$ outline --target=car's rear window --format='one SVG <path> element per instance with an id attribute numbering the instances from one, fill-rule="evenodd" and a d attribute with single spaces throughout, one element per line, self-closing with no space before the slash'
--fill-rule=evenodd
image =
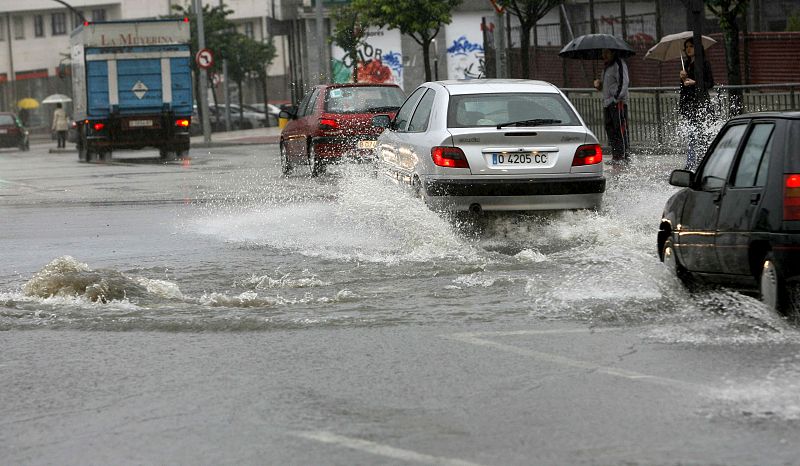
<path id="1" fill-rule="evenodd" d="M 15 125 L 15 121 L 13 117 L 10 115 L 4 114 L 6 115 L 0 115 L 0 125 Z"/>
<path id="2" fill-rule="evenodd" d="M 488 93 L 486 94 L 476 94 L 454 95 L 450 97 L 448 109 L 448 127 L 455 128 L 492 126 L 528 120 L 553 120 L 543 125 L 580 126 L 580 121 L 561 95 L 549 93 Z"/>
<path id="3" fill-rule="evenodd" d="M 403 103 L 405 96 L 400 88 L 388 86 L 360 86 L 356 87 L 329 88 L 325 97 L 325 111 L 332 113 L 374 113 L 396 111 Z"/>

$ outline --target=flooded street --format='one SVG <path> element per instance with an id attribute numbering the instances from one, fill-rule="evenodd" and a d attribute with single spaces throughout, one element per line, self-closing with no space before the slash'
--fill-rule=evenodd
<path id="1" fill-rule="evenodd" d="M 163 463 L 198 464 L 795 464 L 800 455 L 800 332 L 751 297 L 722 288 L 688 293 L 658 260 L 654 243 L 664 202 L 677 189 L 667 184 L 668 173 L 684 163 L 678 155 L 639 152 L 628 169 L 607 168 L 608 187 L 602 211 L 448 217 L 433 212 L 398 186 L 371 176 L 368 166 L 340 166 L 313 180 L 301 166 L 287 178 L 280 177 L 277 144 L 196 149 L 189 161 L 164 164 L 119 153 L 111 164 L 79 164 L 75 154 L 51 154 L 35 146 L 29 154 L 0 150 L 0 458 L 10 464 Z"/>

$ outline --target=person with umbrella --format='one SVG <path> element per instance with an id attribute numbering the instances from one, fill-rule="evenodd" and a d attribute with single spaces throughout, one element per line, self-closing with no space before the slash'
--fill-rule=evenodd
<path id="1" fill-rule="evenodd" d="M 593 84 L 595 88 L 603 93 L 604 125 L 612 152 L 612 164 L 629 163 L 628 149 L 629 145 L 629 139 L 627 131 L 628 117 L 627 103 L 630 83 L 627 65 L 620 57 L 616 50 L 603 48 L 601 54 L 604 64 L 602 79 L 595 79 Z"/>
<path id="2" fill-rule="evenodd" d="M 706 91 L 714 86 L 711 67 L 708 60 L 703 60 L 703 92 L 697 92 L 697 83 L 695 79 L 695 50 L 692 37 L 684 41 L 683 47 L 687 60 L 682 60 L 682 68 L 680 72 L 680 85 L 679 112 L 684 122 L 688 143 L 686 169 L 693 170 L 697 167 L 699 160 L 696 152 L 703 132 L 703 123 L 708 113 L 709 100 Z"/>
<path id="3" fill-rule="evenodd" d="M 66 144 L 66 139 L 68 128 L 68 121 L 66 113 L 60 102 L 56 104 L 56 109 L 53 114 L 52 129 L 57 134 L 57 148 L 65 148 Z"/>

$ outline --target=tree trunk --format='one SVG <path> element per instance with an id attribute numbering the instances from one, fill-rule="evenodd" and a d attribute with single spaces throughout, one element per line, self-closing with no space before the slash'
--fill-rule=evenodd
<path id="1" fill-rule="evenodd" d="M 265 107 L 265 116 L 266 120 L 265 125 L 267 127 L 271 127 L 270 117 L 268 105 L 268 82 L 267 67 L 265 66 L 263 70 L 263 75 L 262 73 L 261 78 L 263 89 L 263 96 L 264 96 L 263 100 Z"/>
<path id="2" fill-rule="evenodd" d="M 244 128 L 244 120 L 243 115 L 244 109 L 243 105 L 242 82 L 243 81 L 239 80 L 237 82 L 239 110 L 239 128 L 242 129 Z"/>
<path id="3" fill-rule="evenodd" d="M 430 62 L 430 47 L 431 39 L 425 38 L 422 43 L 423 54 L 423 58 L 425 74 L 425 81 L 427 82 L 432 80 L 432 74 Z"/>
<path id="4" fill-rule="evenodd" d="M 522 72 L 522 78 L 527 79 L 531 79 L 530 70 L 530 59 L 529 55 L 530 43 L 531 23 L 521 23 L 520 51 Z"/>
<path id="5" fill-rule="evenodd" d="M 734 13 L 729 13 L 721 22 L 724 34 L 725 49 L 727 66 L 728 84 L 734 86 L 741 85 L 741 72 L 739 52 L 739 29 L 737 21 L 737 15 Z M 742 89 L 731 89 L 729 93 L 731 102 L 731 113 L 735 115 L 741 113 L 742 109 Z"/>

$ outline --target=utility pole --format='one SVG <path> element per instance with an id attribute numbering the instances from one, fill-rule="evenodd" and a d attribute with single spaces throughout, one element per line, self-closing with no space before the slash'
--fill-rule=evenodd
<path id="1" fill-rule="evenodd" d="M 320 84 L 327 82 L 326 60 L 325 45 L 323 0 L 316 0 L 315 16 L 317 41 L 317 47 L 320 53 L 320 59 L 318 62 L 318 79 Z"/>
<path id="2" fill-rule="evenodd" d="M 223 57 L 222 65 L 223 67 L 223 72 L 222 81 L 224 93 L 225 113 L 225 126 L 226 132 L 230 131 L 231 127 L 230 108 L 230 92 L 228 80 L 228 67 L 227 58 Z M 219 3 L 221 9 L 224 5 L 223 0 L 220 0 Z"/>
<path id="3" fill-rule="evenodd" d="M 211 134 L 209 117 L 208 96 L 208 78 L 206 69 L 199 67 L 200 77 L 200 91 L 198 94 L 200 98 L 200 105 L 204 142 L 208 144 L 211 140 Z M 205 45 L 202 0 L 194 0 L 195 12 L 197 20 L 198 48 L 200 50 L 204 49 Z"/>
<path id="4" fill-rule="evenodd" d="M 496 55 L 495 60 L 496 72 L 497 78 L 507 78 L 506 69 L 506 55 L 505 30 L 503 10 L 496 9 L 496 25 L 497 25 L 495 33 Z"/>
<path id="5" fill-rule="evenodd" d="M 708 90 L 705 86 L 703 69 L 703 65 L 705 58 L 705 54 L 702 40 L 704 13 L 704 5 L 703 0 L 687 0 L 692 3 L 690 10 L 692 14 L 693 32 L 693 40 L 695 57 L 694 64 L 694 70 L 695 76 L 697 97 L 702 101 L 708 98 Z"/>

